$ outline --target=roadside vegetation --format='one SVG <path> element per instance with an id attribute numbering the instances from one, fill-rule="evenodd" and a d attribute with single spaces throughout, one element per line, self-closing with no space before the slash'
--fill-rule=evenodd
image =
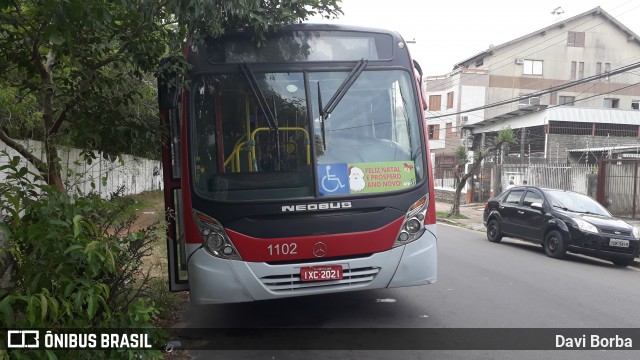
<path id="1" fill-rule="evenodd" d="M 456 186 L 452 206 L 448 214 L 447 218 L 455 218 L 460 216 L 460 196 L 468 181 L 472 179 L 473 175 L 477 173 L 480 166 L 484 160 L 499 153 L 504 147 L 516 143 L 515 134 L 511 128 L 507 128 L 500 131 L 495 139 L 493 139 L 492 144 L 487 145 L 483 148 L 476 146 L 471 157 L 467 148 L 463 146 L 459 146 L 455 151 L 456 161 L 454 169 L 455 182 Z"/>
<path id="2" fill-rule="evenodd" d="M 436 214 L 436 218 L 441 220 L 442 219 L 468 219 L 468 217 L 464 215 L 460 214 L 450 216 L 448 212 L 442 211 L 437 211 Z"/>
<path id="3" fill-rule="evenodd" d="M 108 202 L 93 194 L 82 196 L 69 196 L 48 185 L 43 185 L 42 179 L 19 165 L 19 157 L 14 157 L 7 165 L 0 167 L 7 175 L 6 181 L 0 184 L 0 215 L 0 230 L 2 239 L 0 270 L 2 281 L 0 288 L 0 322 L 3 328 L 26 329 L 54 329 L 67 328 L 100 330 L 118 328 L 143 329 L 158 346 L 162 345 L 166 338 L 163 330 L 155 326 L 166 307 L 171 305 L 164 297 L 156 303 L 157 285 L 151 280 L 149 268 L 145 268 L 144 259 L 151 255 L 154 244 L 158 243 L 159 223 L 133 228 L 135 217 L 126 213 L 134 201 L 115 193 Z M 161 351 L 127 351 L 105 350 L 95 351 L 14 349 L 11 358 L 46 359 L 86 358 L 91 359 L 128 359 L 133 357 L 143 359 L 161 358 Z"/>
<path id="4" fill-rule="evenodd" d="M 0 184 L 0 328 L 101 329 L 114 328 L 147 329 L 158 339 L 166 337 L 158 327 L 171 321 L 175 298 L 167 289 L 162 261 L 164 250 L 162 222 L 141 223 L 133 218 L 144 199 L 123 197 L 121 191 L 111 194 L 109 202 L 92 193 L 80 196 L 67 194 L 59 152 L 66 145 L 83 149 L 84 160 L 90 162 L 98 157 L 115 158 L 124 153 L 158 159 L 162 130 L 159 125 L 156 93 L 157 79 L 179 86 L 170 80 L 189 69 L 182 55 L 185 38 L 199 44 L 208 36 L 220 36 L 226 29 L 246 26 L 254 30 L 257 45 L 266 31 L 315 16 L 334 17 L 340 14 L 339 0 L 305 0 L 280 2 L 275 7 L 271 2 L 238 0 L 142 1 L 125 0 L 116 2 L 89 0 L 49 1 L 14 0 L 0 2 L 0 66 L 3 76 L 0 80 L 0 140 L 22 157 L 7 160 L 0 169 L 3 180 Z M 22 349 L 11 353 L 13 359 L 76 359 L 161 358 L 160 351 L 131 352 L 123 351 L 37 351 Z M 44 147 L 35 151 L 21 144 L 26 138 L 41 141 Z M 9 355 L 0 350 L 0 360 Z M 32 167 L 22 166 L 25 159 Z"/>

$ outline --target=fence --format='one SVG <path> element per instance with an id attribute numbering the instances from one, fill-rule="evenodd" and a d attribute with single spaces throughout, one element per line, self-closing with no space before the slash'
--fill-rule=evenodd
<path id="1" fill-rule="evenodd" d="M 592 183 L 594 178 L 598 171 L 598 165 L 576 164 L 548 164 L 485 164 L 476 179 L 475 184 L 473 201 L 486 201 L 492 194 L 497 195 L 509 186 L 511 181 L 515 185 L 522 185 L 526 179 L 528 185 L 574 191 L 595 197 L 595 187 Z M 453 190 L 455 182 L 453 178 L 436 178 L 433 183 L 436 187 Z"/>
<path id="2" fill-rule="evenodd" d="M 607 207 L 609 211 L 618 216 L 635 218 L 640 217 L 640 160 L 634 159 L 613 159 L 609 160 L 602 160 L 600 164 L 597 197 L 598 201 Z"/>
<path id="3" fill-rule="evenodd" d="M 512 180 L 515 185 L 522 185 L 525 179 L 529 185 L 542 187 L 569 190 L 585 194 L 590 193 L 588 179 L 590 174 L 596 174 L 598 170 L 598 165 L 578 164 L 531 164 L 529 165 L 511 164 L 498 165 L 501 172 L 501 179 L 500 184 L 502 189 L 506 189 Z"/>
<path id="4" fill-rule="evenodd" d="M 455 187 L 455 179 L 453 178 L 437 178 L 435 179 L 434 180 L 434 185 L 435 187 L 446 188 L 454 189 Z"/>
<path id="5" fill-rule="evenodd" d="M 107 198 L 122 187 L 124 196 L 142 192 L 163 189 L 161 162 L 127 155 L 123 155 L 120 160 L 110 161 L 101 157 L 94 159 L 90 164 L 85 161 L 80 149 L 62 149 L 59 153 L 61 162 L 63 182 L 67 185 L 68 194 L 78 194 L 99 193 L 103 198 Z M 43 159 L 45 158 L 42 142 L 31 140 L 25 140 L 18 142 L 27 148 L 33 154 Z M 9 154 L 9 158 L 0 155 L 0 166 L 6 164 L 9 159 L 20 154 L 0 141 L 0 154 L 5 151 Z M 29 167 L 31 171 L 36 172 L 35 168 L 23 158 L 21 164 Z M 6 174 L 0 173 L 0 181 L 5 181 Z"/>

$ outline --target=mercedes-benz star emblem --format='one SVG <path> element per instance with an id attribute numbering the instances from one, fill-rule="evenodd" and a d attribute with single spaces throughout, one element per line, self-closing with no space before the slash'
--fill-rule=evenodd
<path id="1" fill-rule="evenodd" d="M 321 242 L 317 242 L 314 246 L 313 248 L 313 252 L 314 256 L 318 257 L 322 257 L 326 255 L 327 251 L 327 246 L 325 243 Z"/>

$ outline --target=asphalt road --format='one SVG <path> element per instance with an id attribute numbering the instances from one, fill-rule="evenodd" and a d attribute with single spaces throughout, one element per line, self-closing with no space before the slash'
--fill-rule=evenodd
<path id="1" fill-rule="evenodd" d="M 507 238 L 498 244 L 489 243 L 483 233 L 446 225 L 439 225 L 439 274 L 437 283 L 429 286 L 357 292 L 242 304 L 191 306 L 185 313 L 183 326 L 190 328 L 260 328 L 271 327 L 324 329 L 347 328 L 408 328 L 437 329 L 462 328 L 640 328 L 640 268 L 616 268 L 609 262 L 571 254 L 564 261 L 546 257 L 542 247 Z M 196 358 L 311 359 L 387 359 L 391 358 L 440 359 L 568 359 L 637 358 L 639 352 L 607 351 L 498 351 L 356 350 L 277 351 L 255 350 L 221 351 L 191 351 Z M 196 342 L 210 346 L 217 340 L 205 336 Z M 357 334 L 353 341 L 358 344 L 365 340 L 366 334 Z M 296 335 L 286 339 L 278 339 L 284 344 L 296 342 Z M 254 336 L 269 336 L 264 332 L 256 332 Z M 392 339 L 386 346 L 396 349 Z"/>

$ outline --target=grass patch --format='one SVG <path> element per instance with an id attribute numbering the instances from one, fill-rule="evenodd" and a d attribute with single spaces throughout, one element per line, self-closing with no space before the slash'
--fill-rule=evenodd
<path id="1" fill-rule="evenodd" d="M 446 211 L 437 211 L 436 214 L 436 218 L 439 219 L 470 219 L 466 216 L 461 214 L 456 216 L 448 217 L 448 212 Z"/>
<path id="2" fill-rule="evenodd" d="M 123 212 L 123 217 L 126 217 L 134 215 L 139 215 L 140 212 L 152 206 L 156 198 L 163 198 L 163 192 L 159 190 L 154 191 L 149 191 L 138 194 L 125 196 L 122 198 L 126 199 L 127 204 L 126 205 Z"/>
<path id="3" fill-rule="evenodd" d="M 161 190 L 144 192 L 139 194 L 124 196 L 122 200 L 126 202 L 126 206 L 123 216 L 134 215 L 136 219 L 132 227 L 136 229 L 154 227 L 154 241 L 151 245 L 151 251 L 144 257 L 141 272 L 147 276 L 148 286 L 146 295 L 153 303 L 158 312 L 158 316 L 154 320 L 155 325 L 161 327 L 169 327 L 177 320 L 178 312 L 183 306 L 184 296 L 170 291 L 167 278 L 168 274 L 168 265 L 165 240 L 164 195 Z"/>

